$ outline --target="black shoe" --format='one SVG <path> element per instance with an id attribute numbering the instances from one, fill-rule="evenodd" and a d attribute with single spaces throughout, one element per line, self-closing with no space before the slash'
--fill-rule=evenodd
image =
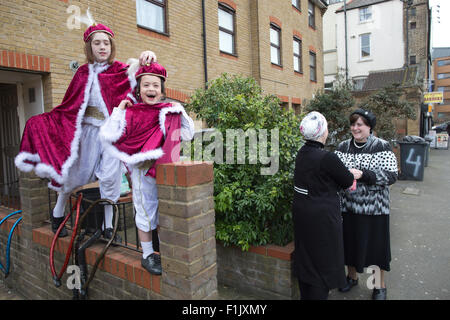
<path id="1" fill-rule="evenodd" d="M 110 240 L 112 237 L 113 232 L 113 228 L 108 228 L 104 230 L 103 235 L 105 239 Z M 113 242 L 122 243 L 122 238 L 116 233 L 115 237 L 114 238 Z"/>
<path id="2" fill-rule="evenodd" d="M 162 273 L 161 260 L 159 255 L 155 253 L 150 254 L 146 259 L 142 258 L 141 260 L 141 264 L 146 270 L 152 274 L 157 275 L 161 275 Z"/>
<path id="3" fill-rule="evenodd" d="M 382 288 L 378 289 L 374 288 L 373 291 L 372 296 L 372 300 L 386 300 L 387 293 L 387 289 L 386 288 Z"/>
<path id="4" fill-rule="evenodd" d="M 52 216 L 51 223 L 52 231 L 55 235 L 57 231 L 62 222 L 64 221 L 64 217 L 57 218 L 53 217 Z M 58 236 L 59 237 L 64 237 L 68 236 L 68 232 L 65 226 L 63 226 Z"/>
<path id="5" fill-rule="evenodd" d="M 341 292 L 349 292 L 352 288 L 352 287 L 357 285 L 358 283 L 358 279 L 354 280 L 348 277 L 347 278 L 347 285 L 345 287 L 337 289 Z"/>

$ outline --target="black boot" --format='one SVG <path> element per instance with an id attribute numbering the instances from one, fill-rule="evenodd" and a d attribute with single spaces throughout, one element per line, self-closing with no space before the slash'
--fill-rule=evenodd
<path id="1" fill-rule="evenodd" d="M 355 280 L 347 276 L 347 283 L 345 287 L 337 289 L 340 291 L 338 292 L 349 292 L 352 288 L 358 284 L 358 279 Z"/>
<path id="2" fill-rule="evenodd" d="M 104 230 L 103 235 L 105 239 L 110 240 L 112 237 L 113 232 L 113 228 L 108 228 Z M 122 243 L 122 239 L 121 236 L 116 233 L 115 237 L 114 238 L 113 242 L 120 243 Z"/>
<path id="3" fill-rule="evenodd" d="M 64 217 L 57 218 L 53 217 L 51 222 L 52 224 L 52 230 L 55 235 L 59 227 L 64 220 Z M 58 237 L 66 237 L 68 234 L 68 232 L 64 225 L 59 233 Z"/>

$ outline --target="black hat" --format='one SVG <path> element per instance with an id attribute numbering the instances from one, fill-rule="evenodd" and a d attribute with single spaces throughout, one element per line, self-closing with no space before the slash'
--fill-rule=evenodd
<path id="1" fill-rule="evenodd" d="M 360 108 L 354 111 L 353 111 L 350 117 L 355 114 L 357 114 L 365 118 L 367 121 L 372 131 L 376 124 L 376 117 L 371 111 Z"/>

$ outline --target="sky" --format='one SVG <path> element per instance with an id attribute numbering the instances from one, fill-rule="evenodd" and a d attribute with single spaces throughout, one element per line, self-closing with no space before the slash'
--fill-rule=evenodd
<path id="1" fill-rule="evenodd" d="M 432 32 L 431 47 L 450 47 L 450 0 L 430 0 L 429 2 L 432 9 Z M 440 16 L 440 23 L 437 22 L 437 16 Z M 436 8 L 438 4 L 441 8 Z M 439 10 L 439 13 L 436 11 Z"/>

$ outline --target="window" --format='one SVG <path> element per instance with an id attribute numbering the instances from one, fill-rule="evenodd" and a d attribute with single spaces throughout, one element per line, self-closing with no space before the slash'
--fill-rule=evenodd
<path id="1" fill-rule="evenodd" d="M 410 57 L 410 65 L 412 65 L 416 64 L 416 57 L 417 56 L 413 55 L 411 56 Z"/>
<path id="2" fill-rule="evenodd" d="M 438 87 L 437 90 L 441 92 L 450 92 L 450 86 L 440 86 L 442 87 Z"/>
<path id="3" fill-rule="evenodd" d="M 299 38 L 295 37 L 293 39 L 293 59 L 294 71 L 301 73 L 303 72 L 302 69 L 302 42 Z"/>
<path id="4" fill-rule="evenodd" d="M 219 4 L 218 12 L 219 30 L 219 47 L 220 51 L 231 54 L 236 54 L 235 37 L 235 11 L 227 6 Z"/>
<path id="5" fill-rule="evenodd" d="M 308 1 L 308 22 L 310 27 L 315 29 L 315 5 L 310 1 Z"/>
<path id="6" fill-rule="evenodd" d="M 440 79 L 445 79 L 450 78 L 450 73 L 439 73 L 437 78 Z"/>
<path id="7" fill-rule="evenodd" d="M 309 53 L 310 61 L 310 80 L 315 82 L 317 81 L 316 66 L 316 55 L 315 53 L 310 51 Z"/>
<path id="8" fill-rule="evenodd" d="M 360 58 L 362 59 L 370 57 L 370 34 L 364 34 L 360 35 Z"/>
<path id="9" fill-rule="evenodd" d="M 276 25 L 272 23 L 270 25 L 270 35 L 271 57 L 271 63 L 282 66 L 281 65 L 281 28 L 280 28 Z"/>
<path id="10" fill-rule="evenodd" d="M 294 111 L 295 115 L 300 115 L 301 113 L 301 105 L 299 104 L 292 103 L 292 107 Z"/>
<path id="11" fill-rule="evenodd" d="M 410 29 L 416 29 L 416 22 L 411 22 L 410 25 Z"/>
<path id="12" fill-rule="evenodd" d="M 292 6 L 293 6 L 299 10 L 301 10 L 301 5 L 300 0 L 292 0 Z"/>
<path id="13" fill-rule="evenodd" d="M 167 33 L 166 8 L 166 0 L 136 0 L 136 6 L 137 22 L 138 26 L 142 27 L 161 33 Z"/>
<path id="14" fill-rule="evenodd" d="M 412 9 L 411 7 L 410 15 L 412 16 L 416 16 L 416 9 L 414 6 Z"/>
<path id="15" fill-rule="evenodd" d="M 364 7 L 359 9 L 359 21 L 361 22 L 368 21 L 372 19 L 371 7 Z"/>
<path id="16" fill-rule="evenodd" d="M 450 65 L 450 60 L 441 60 L 437 62 L 437 65 L 440 66 Z"/>
<path id="17" fill-rule="evenodd" d="M 352 79 L 354 86 L 354 90 L 357 91 L 361 91 L 363 89 L 365 81 L 367 80 L 367 76 L 356 76 L 352 78 Z"/>

